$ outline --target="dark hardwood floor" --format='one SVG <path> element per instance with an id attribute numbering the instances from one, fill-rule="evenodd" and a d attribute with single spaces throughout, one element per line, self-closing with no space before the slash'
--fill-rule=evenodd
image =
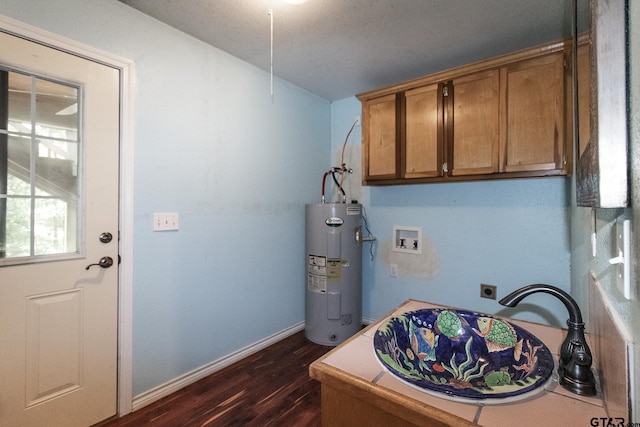
<path id="1" fill-rule="evenodd" d="M 332 348 L 312 343 L 305 338 L 303 332 L 299 332 L 263 350 L 188 386 L 177 392 L 124 417 L 107 422 L 100 427 L 128 427 L 151 426 L 164 427 L 211 426 L 272 426 L 276 427 L 291 426 L 299 427 L 320 426 L 320 384 L 308 376 L 308 365 Z"/>

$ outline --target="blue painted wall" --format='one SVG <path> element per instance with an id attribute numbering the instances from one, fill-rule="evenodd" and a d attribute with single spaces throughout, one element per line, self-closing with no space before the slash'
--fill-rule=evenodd
<path id="1" fill-rule="evenodd" d="M 135 129 L 134 244 L 133 395 L 142 393 L 304 320 L 304 204 L 315 201 L 318 178 L 330 160 L 330 103 L 276 78 L 272 100 L 268 73 L 160 23 L 115 0 L 43 0 L 39 1 L 1 0 L 0 13 L 41 28 L 135 61 Z M 152 232 L 152 212 L 180 212 L 179 232 Z"/>
<path id="2" fill-rule="evenodd" d="M 373 187 L 361 187 L 360 157 L 358 153 L 348 166 L 357 169 L 349 178 L 347 190 L 365 205 L 371 231 L 378 238 L 374 258 L 371 262 L 365 249 L 363 274 L 364 288 L 363 316 L 372 319 L 381 316 L 408 298 L 413 298 L 491 313 L 498 313 L 549 324 L 565 326 L 566 310 L 561 303 L 546 295 L 532 295 L 515 310 L 506 310 L 494 301 L 480 298 L 480 282 L 497 285 L 499 298 L 520 287 L 532 283 L 550 283 L 569 291 L 571 286 L 570 265 L 570 178 L 556 178 L 484 181 L 479 182 Z M 432 264 L 429 274 L 414 277 L 401 271 L 398 278 L 390 278 L 386 254 L 390 249 L 393 225 L 421 227 L 432 253 L 422 261 Z M 355 116 L 361 115 L 361 103 L 354 97 L 332 103 L 332 150 L 335 163 Z M 358 126 L 349 139 L 347 153 L 359 152 L 361 144 L 361 130 Z M 408 253 L 394 259 L 399 262 L 415 256 Z"/>
<path id="3" fill-rule="evenodd" d="M 141 14 L 115 0 L 0 0 L 0 13 L 44 29 L 133 60 L 136 65 L 135 121 L 134 256 L 134 396 L 304 320 L 304 203 L 320 201 L 322 172 L 341 161 L 342 145 L 355 117 L 360 115 L 360 104 L 354 97 L 330 103 L 276 78 L 274 99 L 269 94 L 269 74 Z M 372 232 L 378 237 L 372 262 L 364 251 L 364 317 L 377 318 L 409 297 L 494 313 L 501 310 L 495 302 L 479 298 L 479 283 L 497 284 L 500 296 L 530 282 L 546 282 L 570 289 L 568 182 L 564 178 L 390 187 L 361 187 L 360 128 L 356 127 L 349 138 L 344 160 L 355 172 L 346 181 L 348 196 L 364 202 Z M 420 226 L 439 259 L 434 276 L 390 278 L 382 254 L 394 224 Z M 526 304 L 519 317 L 562 325 L 565 309 L 552 301 L 533 297 L 528 302 L 544 306 L 541 312 Z M 153 233 L 152 213 L 161 211 L 180 212 L 179 232 Z"/>

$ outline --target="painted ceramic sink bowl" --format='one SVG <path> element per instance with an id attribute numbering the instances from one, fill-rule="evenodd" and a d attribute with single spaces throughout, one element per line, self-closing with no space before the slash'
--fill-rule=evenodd
<path id="1" fill-rule="evenodd" d="M 438 396 L 458 400 L 480 400 L 484 403 L 499 403 L 526 397 L 534 390 L 540 391 L 553 372 L 554 364 L 551 352 L 539 339 L 524 329 L 510 322 L 484 314 L 440 308 L 413 311 L 391 317 L 377 329 L 374 339 L 374 348 L 378 359 L 385 368 L 400 379 L 426 392 L 435 392 Z"/>

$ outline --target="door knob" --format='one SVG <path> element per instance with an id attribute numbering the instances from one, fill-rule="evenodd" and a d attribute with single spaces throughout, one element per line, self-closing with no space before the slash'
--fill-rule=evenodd
<path id="1" fill-rule="evenodd" d="M 100 242 L 104 243 L 108 243 L 111 242 L 113 237 L 111 233 L 107 232 L 104 232 L 100 234 L 99 238 Z"/>
<path id="2" fill-rule="evenodd" d="M 89 264 L 86 268 L 86 270 L 88 270 L 93 266 L 99 266 L 103 268 L 108 268 L 112 266 L 114 262 L 112 258 L 108 256 L 106 256 L 99 259 L 98 263 Z"/>

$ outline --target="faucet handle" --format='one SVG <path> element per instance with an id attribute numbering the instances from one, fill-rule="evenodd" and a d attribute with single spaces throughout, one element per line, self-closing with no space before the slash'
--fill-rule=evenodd
<path id="1" fill-rule="evenodd" d="M 570 342 L 573 346 L 572 352 L 573 351 L 572 359 L 577 365 L 584 366 L 591 366 L 592 360 L 591 355 L 587 352 L 583 343 L 577 340 Z"/>
<path id="2" fill-rule="evenodd" d="M 560 384 L 564 387 L 573 392 L 582 395 L 595 395 L 596 391 L 594 375 L 591 370 L 592 358 L 588 351 L 586 351 L 584 344 L 578 340 L 571 340 L 572 350 L 571 358 L 565 366 L 561 366 L 559 370 L 560 378 Z"/>

